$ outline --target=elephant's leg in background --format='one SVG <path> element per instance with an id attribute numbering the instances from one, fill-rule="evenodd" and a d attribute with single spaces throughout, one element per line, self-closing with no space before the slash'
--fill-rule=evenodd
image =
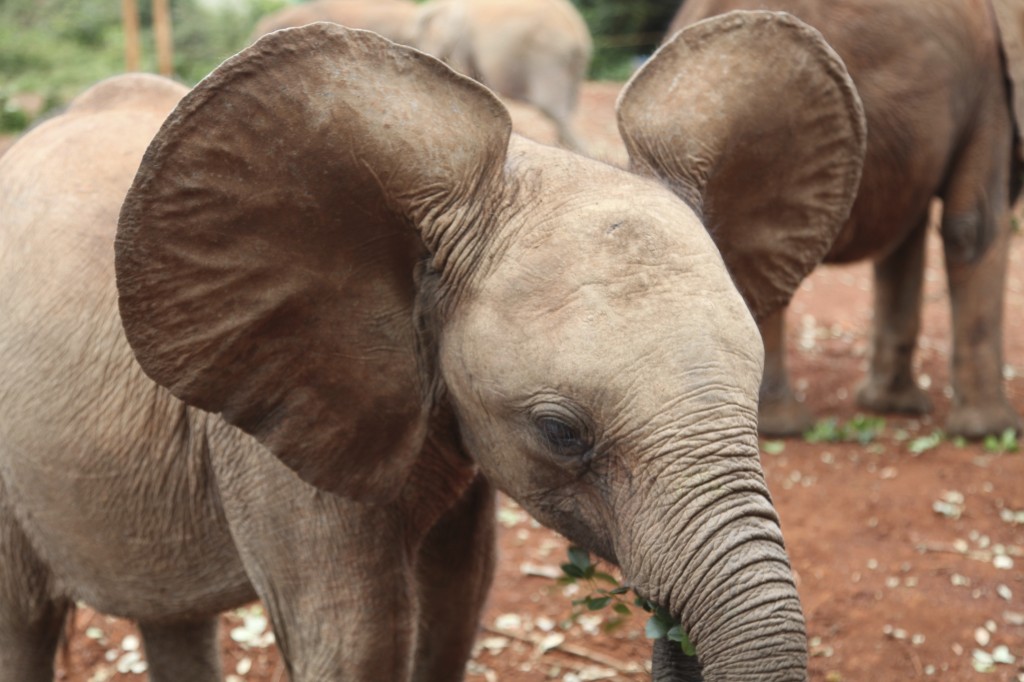
<path id="1" fill-rule="evenodd" d="M 1021 418 L 1010 404 L 1004 392 L 1002 338 L 1005 277 L 1007 269 L 1010 233 L 1010 213 L 1005 209 L 996 219 L 1000 223 L 995 241 L 983 256 L 974 263 L 964 263 L 947 253 L 946 262 L 952 312 L 953 338 L 952 366 L 953 404 L 947 424 L 948 433 L 975 438 L 1012 428 L 1022 433 Z"/>
<path id="2" fill-rule="evenodd" d="M 952 434 L 978 438 L 1012 428 L 1021 433 L 1022 421 L 1006 397 L 1003 376 L 1003 312 L 1010 239 L 1013 131 L 1005 100 L 1004 84 L 1000 81 L 992 86 L 991 100 L 979 115 L 979 120 L 960 153 L 944 194 L 942 233 L 951 307 L 953 338 L 951 377 L 954 396 L 946 430 Z"/>
<path id="3" fill-rule="evenodd" d="M 417 682 L 461 681 L 478 629 L 480 616 L 492 581 L 495 557 L 494 503 L 495 495 L 489 483 L 479 475 L 473 485 L 454 508 L 447 513 L 428 535 L 420 551 L 417 574 L 420 587 L 420 630 L 414 678 Z"/>
<path id="4" fill-rule="evenodd" d="M 810 413 L 802 403 L 797 400 L 790 387 L 786 365 L 785 328 L 785 316 L 788 308 L 782 308 L 760 321 L 759 326 L 764 345 L 765 359 L 763 376 L 760 390 L 759 413 L 759 430 L 763 435 L 777 436 L 800 435 L 814 424 Z"/>
<path id="5" fill-rule="evenodd" d="M 587 154 L 587 146 L 575 130 L 572 121 L 579 97 L 580 88 L 586 68 L 585 64 L 567 63 L 568 58 L 564 54 L 555 56 L 530 54 L 525 59 L 524 72 L 522 76 L 523 83 L 513 86 L 521 91 L 526 90 L 519 97 L 534 105 L 555 124 L 560 144 L 567 149 L 582 154 Z"/>
<path id="6" fill-rule="evenodd" d="M 391 505 L 361 504 L 317 490 L 302 481 L 269 452 L 251 440 L 251 450 L 212 458 L 227 520 L 249 578 L 268 611 L 291 682 L 353 681 L 407 682 L 411 674 L 416 625 L 416 585 L 412 575 L 414 543 L 410 541 L 405 521 Z"/>
<path id="7" fill-rule="evenodd" d="M 868 376 L 858 392 L 857 401 L 860 406 L 874 411 L 919 414 L 929 412 L 932 406 L 929 397 L 916 383 L 913 373 L 912 363 L 920 327 L 928 213 L 926 210 L 915 228 L 901 245 L 874 265 L 874 313 L 872 349 Z"/>
<path id="8" fill-rule="evenodd" d="M 571 119 L 571 115 L 566 115 L 564 118 L 558 119 L 553 118 L 558 134 L 560 144 L 567 149 L 580 154 L 587 155 L 589 152 L 589 147 L 577 133 Z"/>
<path id="9" fill-rule="evenodd" d="M 207 619 L 188 622 L 170 623 L 140 623 L 148 665 L 150 682 L 176 682 L 182 680 L 193 682 L 221 682 L 222 678 L 218 639 L 218 618 L 214 616 Z"/>
<path id="10" fill-rule="evenodd" d="M 0 480 L 0 682 L 51 682 L 54 678 L 54 659 L 70 603 L 53 597 L 53 583 L 49 569 L 39 560 L 12 515 L 6 507 L 4 485 Z"/>

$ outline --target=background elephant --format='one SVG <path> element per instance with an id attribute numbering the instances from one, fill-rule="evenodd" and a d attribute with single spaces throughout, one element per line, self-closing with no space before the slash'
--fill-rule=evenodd
<path id="1" fill-rule="evenodd" d="M 417 47 L 443 59 L 453 67 L 484 82 L 506 98 L 516 132 L 546 144 L 564 144 L 578 150 L 581 145 L 570 124 L 590 56 L 590 35 L 575 9 L 560 0 L 522 3 L 487 2 L 471 14 L 462 3 L 440 2 L 419 6 L 408 0 L 318 0 L 286 7 L 261 19 L 252 33 L 250 43 L 268 33 L 284 28 L 301 26 L 319 21 L 329 21 L 349 27 L 374 31 L 396 42 Z M 477 49 L 488 52 L 480 61 L 486 64 L 486 75 L 477 70 Z M 528 42 L 515 43 L 528 33 Z M 521 54 L 529 48 L 530 55 Z"/>
<path id="2" fill-rule="evenodd" d="M 457 70 L 476 79 L 502 96 L 527 102 L 537 107 L 555 122 L 562 145 L 581 152 L 584 146 L 570 122 L 576 109 L 580 87 L 586 76 L 592 52 L 592 41 L 586 24 L 576 8 L 567 0 L 433 0 L 423 5 L 417 28 L 415 46 L 441 59 Z"/>
<path id="3" fill-rule="evenodd" d="M 1005 397 L 1003 385 L 1002 320 L 1011 208 L 1019 189 L 1021 154 L 1017 145 L 1024 110 L 1024 6 L 1016 0 L 837 0 L 825 3 L 808 0 L 686 0 L 673 22 L 670 33 L 701 19 L 735 9 L 785 9 L 819 29 L 844 60 L 864 102 L 868 125 L 868 148 L 860 191 L 850 218 L 825 260 L 836 264 L 871 258 L 875 264 L 875 317 L 870 370 L 857 396 L 858 404 L 873 411 L 919 413 L 930 411 L 930 400 L 914 379 L 912 362 L 919 330 L 926 230 L 933 196 L 943 200 L 941 228 L 952 309 L 953 335 L 952 368 L 953 405 L 946 425 L 947 433 L 975 437 L 1021 427 L 1021 420 Z M 761 394 L 761 431 L 781 435 L 800 433 L 812 424 L 811 416 L 790 390 L 785 364 L 784 309 L 759 321 L 766 348 L 766 372 Z M 661 115 L 672 118 L 674 111 L 667 107 Z M 1017 99 L 1012 108 L 1009 89 Z"/>
<path id="4" fill-rule="evenodd" d="M 863 115 L 842 65 L 816 32 L 786 16 L 743 12 L 687 31 L 636 77 L 621 101 L 624 134 L 640 124 L 649 97 L 689 91 L 694 107 L 681 109 L 677 128 L 705 149 L 756 149 L 744 137 L 750 115 L 778 133 L 771 138 L 788 153 L 751 154 L 749 174 L 786 180 L 786 196 L 736 184 L 677 184 L 676 194 L 653 180 L 512 135 L 507 112 L 488 90 L 419 52 L 327 23 L 277 32 L 224 63 L 184 98 L 156 131 L 183 89 L 167 81 L 138 75 L 107 80 L 16 144 L 0 161 L 0 633 L 0 681 L 50 681 L 54 646 L 72 600 L 140 621 L 153 681 L 218 679 L 214 613 L 258 596 L 265 602 L 292 680 L 461 680 L 493 570 L 493 489 L 503 489 L 540 520 L 622 568 L 631 585 L 681 619 L 698 651 L 700 666 L 664 641 L 657 644 L 656 679 L 724 680 L 803 680 L 806 675 L 806 632 L 777 520 L 760 470 L 755 420 L 763 350 L 747 306 L 762 314 L 781 303 L 824 252 L 850 209 L 863 152 Z M 689 200 L 780 210 L 799 205 L 811 223 L 802 250 L 777 253 L 795 278 L 733 281 Z M 750 54 L 771 54 L 800 68 L 768 69 Z M 659 58 L 686 63 L 685 76 L 653 68 Z M 723 229 L 743 215 L 720 214 Z M 709 101 L 743 105 L 703 110 Z"/>
<path id="5" fill-rule="evenodd" d="M 285 28 L 296 27 L 321 21 L 327 21 L 350 27 L 374 31 L 393 41 L 409 45 L 414 45 L 419 7 L 411 0 L 314 0 L 310 2 L 285 7 L 262 18 L 256 25 L 250 37 L 250 43 L 268 33 Z"/>

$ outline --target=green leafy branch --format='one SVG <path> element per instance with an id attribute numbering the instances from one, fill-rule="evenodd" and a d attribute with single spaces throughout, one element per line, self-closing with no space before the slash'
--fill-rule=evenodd
<path id="1" fill-rule="evenodd" d="M 574 609 L 572 619 L 578 618 L 584 611 L 599 611 L 610 607 L 617 615 L 605 621 L 604 630 L 610 631 L 620 626 L 633 612 L 626 598 L 632 587 L 622 584 L 609 573 L 600 571 L 586 550 L 571 546 L 568 551 L 569 562 L 561 565 L 563 576 L 558 580 L 562 584 L 576 584 L 585 588 L 586 595 L 572 601 Z M 677 621 L 663 608 L 638 595 L 634 592 L 632 606 L 641 608 L 650 615 L 645 626 L 645 634 L 650 639 L 666 638 L 679 644 L 682 651 L 688 656 L 696 656 L 696 651 L 681 624 Z"/>

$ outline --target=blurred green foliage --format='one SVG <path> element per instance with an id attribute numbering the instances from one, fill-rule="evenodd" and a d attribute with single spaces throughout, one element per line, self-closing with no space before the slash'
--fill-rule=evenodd
<path id="1" fill-rule="evenodd" d="M 261 17 L 294 2 L 287 0 L 247 0 L 237 3 L 242 9 L 205 10 L 194 0 L 171 0 L 174 36 L 175 74 L 189 85 L 196 83 L 223 61 L 247 45 L 248 38 L 257 20 Z"/>
<path id="2" fill-rule="evenodd" d="M 4 102 L 4 126 L 15 127 L 20 121 L 13 97 L 20 93 L 29 92 L 49 100 L 65 99 L 78 91 L 85 85 L 123 69 L 123 39 L 120 29 L 119 4 L 108 0 L 0 0 L 0 102 Z"/>
<path id="3" fill-rule="evenodd" d="M 64 104 L 92 83 L 125 70 L 124 52 L 125 46 L 121 17 L 121 3 L 116 0 L 0 0 L 0 132 L 21 130 L 34 118 Z M 206 6 L 197 0 L 171 0 L 175 77 L 189 85 L 194 84 L 225 59 L 244 47 L 246 39 L 259 16 L 284 6 L 289 0 L 248 0 L 215 8 Z M 138 0 L 141 26 L 141 70 L 156 72 L 151 4 L 148 0 Z"/>
<path id="4" fill-rule="evenodd" d="M 682 0 L 572 0 L 586 20 L 594 40 L 594 57 L 591 64 L 590 77 L 599 80 L 625 80 L 642 60 L 651 54 L 659 44 Z"/>
<path id="5" fill-rule="evenodd" d="M 0 0 L 0 132 L 24 129 L 34 117 L 45 114 L 47 109 L 61 106 L 92 83 L 124 70 L 124 36 L 121 21 L 121 3 L 117 0 Z M 173 24 L 175 77 L 191 86 L 225 59 L 243 47 L 258 17 L 298 0 L 171 0 Z M 591 79 L 625 80 L 643 57 L 653 52 L 681 0 L 573 0 L 584 16 L 594 36 L 595 51 L 591 69 Z M 138 0 L 142 30 L 142 71 L 156 72 L 150 1 Z"/>

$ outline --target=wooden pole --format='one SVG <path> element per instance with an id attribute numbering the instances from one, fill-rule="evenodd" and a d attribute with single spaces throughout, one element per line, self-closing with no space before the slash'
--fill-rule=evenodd
<path id="1" fill-rule="evenodd" d="M 122 19 L 124 31 L 126 71 L 132 72 L 140 70 L 140 48 L 139 25 L 139 14 L 136 0 L 122 0 L 121 4 L 122 10 Z"/>
<path id="2" fill-rule="evenodd" d="M 169 0 L 153 0 L 153 18 L 158 68 L 159 73 L 164 76 L 169 77 L 173 74 L 173 55 L 171 15 L 169 8 Z"/>

